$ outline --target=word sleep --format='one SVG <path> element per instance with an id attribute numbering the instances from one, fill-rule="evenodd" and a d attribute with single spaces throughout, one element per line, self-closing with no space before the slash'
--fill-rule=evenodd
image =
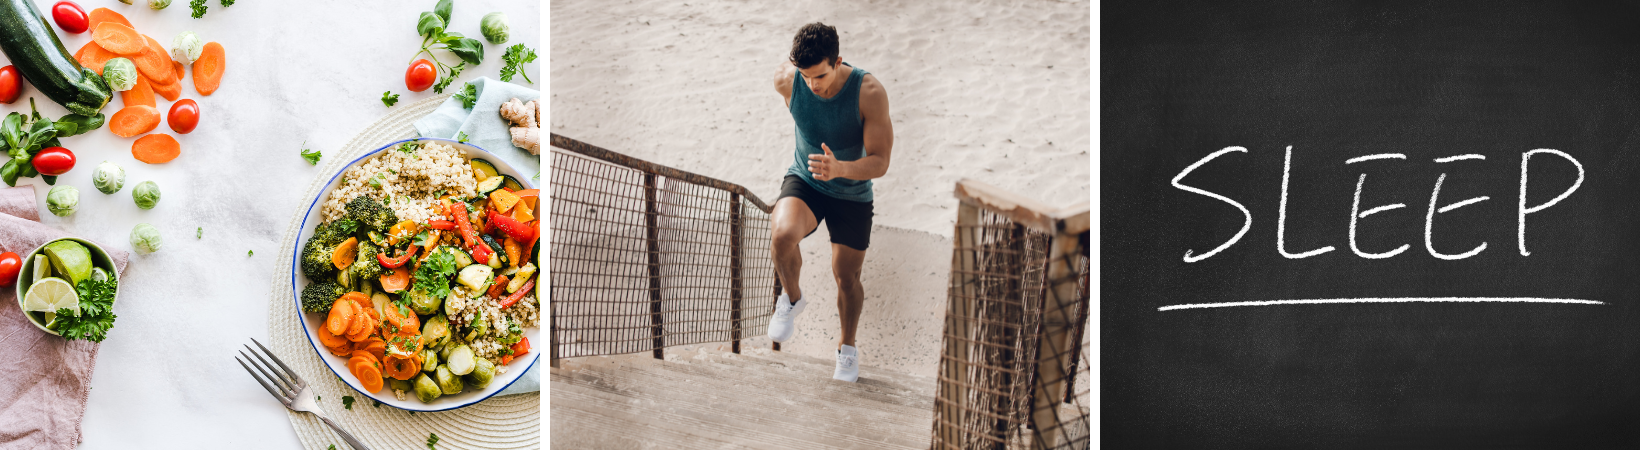
<path id="1" fill-rule="evenodd" d="M 1568 197 L 1580 187 L 1585 177 L 1584 167 L 1571 155 L 1554 149 L 1536 149 L 1522 153 L 1520 164 L 1519 193 L 1517 205 L 1517 243 L 1520 256 L 1530 256 L 1526 243 L 1527 216 L 1551 207 Z M 1575 182 L 1551 200 L 1537 205 L 1527 206 L 1528 168 L 1535 155 L 1556 156 L 1570 162 L 1577 170 L 1577 177 Z M 1239 209 L 1244 216 L 1244 225 L 1232 238 L 1209 251 L 1196 256 L 1195 250 L 1186 250 L 1183 259 L 1186 263 L 1198 262 L 1213 256 L 1235 244 L 1251 229 L 1253 215 L 1243 204 L 1222 195 L 1183 184 L 1182 180 L 1198 168 L 1219 157 L 1234 152 L 1248 153 L 1245 147 L 1231 146 L 1217 151 L 1191 164 L 1172 179 L 1172 185 L 1178 189 L 1216 199 Z M 1434 222 L 1437 216 L 1463 207 L 1490 200 L 1488 195 L 1443 203 L 1441 189 L 1448 176 L 1443 172 L 1435 181 L 1424 216 L 1423 248 L 1432 256 L 1445 260 L 1457 260 L 1475 256 L 1487 248 L 1485 241 L 1470 250 L 1454 253 L 1444 252 L 1435 248 L 1433 233 Z M 1361 249 L 1356 240 L 1357 230 L 1362 220 L 1376 214 L 1407 207 L 1404 203 L 1370 206 L 1362 211 L 1361 195 L 1367 184 L 1367 174 L 1362 172 L 1357 181 L 1349 223 L 1348 242 L 1353 253 L 1360 257 L 1370 259 L 1383 259 L 1398 255 L 1410 249 L 1409 243 L 1387 251 L 1371 252 Z M 1336 247 L 1328 246 L 1300 252 L 1289 252 L 1285 244 L 1285 227 L 1292 156 L 1292 146 L 1287 146 L 1285 155 L 1278 211 L 1276 248 L 1281 255 L 1290 259 L 1306 258 L 1334 251 Z M 1351 165 L 1391 159 L 1407 160 L 1407 155 L 1399 153 L 1385 153 L 1361 156 L 1347 160 L 1344 164 Z M 1435 164 L 1448 164 L 1484 160 L 1486 156 L 1477 154 L 1464 154 L 1433 159 Z"/>

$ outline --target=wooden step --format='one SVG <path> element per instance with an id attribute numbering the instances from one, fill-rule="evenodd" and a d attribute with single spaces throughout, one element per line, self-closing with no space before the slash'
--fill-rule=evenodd
<path id="1" fill-rule="evenodd" d="M 861 398 L 909 407 L 921 411 L 932 411 L 934 386 L 931 380 L 917 380 L 902 376 L 891 377 L 875 376 L 863 376 L 853 384 L 831 379 L 833 367 L 819 365 L 782 357 L 759 357 L 726 353 L 720 353 L 686 361 L 696 365 L 709 364 L 733 367 L 741 371 L 761 373 L 767 371 L 783 374 L 796 381 L 804 383 L 810 389 L 855 390 Z M 862 374 L 872 369 L 863 367 Z"/>

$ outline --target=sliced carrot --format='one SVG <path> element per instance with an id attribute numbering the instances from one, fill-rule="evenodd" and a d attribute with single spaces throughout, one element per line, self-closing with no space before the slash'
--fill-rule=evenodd
<path id="1" fill-rule="evenodd" d="M 88 15 L 88 30 L 95 30 L 101 24 L 105 22 L 118 23 L 134 29 L 134 25 L 122 15 L 107 8 L 103 8 L 99 7 L 91 11 Z"/>
<path id="2" fill-rule="evenodd" d="M 362 358 L 373 364 L 379 365 L 379 359 L 369 352 L 361 348 L 357 348 L 350 354 L 350 358 Z"/>
<path id="3" fill-rule="evenodd" d="M 157 102 L 152 88 L 146 77 L 139 76 L 136 83 L 132 88 L 120 93 L 124 106 L 138 106 L 157 107 Z"/>
<path id="4" fill-rule="evenodd" d="M 348 342 L 346 344 L 336 347 L 327 347 L 327 350 L 334 355 L 342 357 L 348 357 L 352 350 L 353 344 L 354 343 Z"/>
<path id="5" fill-rule="evenodd" d="M 176 75 L 179 82 L 184 78 L 186 71 L 185 66 L 180 62 L 172 61 L 174 71 Z"/>
<path id="6" fill-rule="evenodd" d="M 218 88 L 225 69 L 225 51 L 222 45 L 216 42 L 210 42 L 204 45 L 199 58 L 194 61 L 193 66 L 194 84 L 197 92 L 207 96 L 212 94 Z"/>
<path id="7" fill-rule="evenodd" d="M 411 272 L 409 267 L 406 265 L 395 268 L 390 272 L 380 277 L 380 284 L 383 290 L 389 292 L 398 292 L 407 288 L 411 279 Z"/>
<path id="8" fill-rule="evenodd" d="M 99 46 L 94 42 L 89 42 L 75 53 L 75 59 L 81 66 L 89 68 L 101 76 L 105 62 L 120 55 L 108 51 Z"/>
<path id="9" fill-rule="evenodd" d="M 92 40 L 106 50 L 122 55 L 138 55 L 146 48 L 145 38 L 128 25 L 110 22 L 105 22 L 98 25 L 92 32 Z"/>
<path id="10" fill-rule="evenodd" d="M 332 255 L 332 264 L 339 270 L 345 270 L 355 261 L 358 242 L 356 238 L 350 237 L 336 248 Z"/>
<path id="11" fill-rule="evenodd" d="M 385 358 L 386 345 L 385 341 L 379 338 L 373 338 L 364 342 L 363 350 L 373 355 L 379 360 Z"/>
<path id="12" fill-rule="evenodd" d="M 347 340 L 354 342 L 359 342 L 363 341 L 369 337 L 370 332 L 368 315 L 359 310 L 356 304 L 352 308 L 350 321 L 348 325 Z"/>
<path id="13" fill-rule="evenodd" d="M 155 84 L 175 84 L 179 83 L 172 61 L 163 46 L 151 37 L 144 35 L 142 37 L 146 47 L 132 59 L 139 72 L 144 76 L 150 78 Z"/>
<path id="14" fill-rule="evenodd" d="M 361 366 L 357 375 L 361 384 L 367 392 L 374 393 L 382 389 L 384 382 L 380 370 L 373 366 Z"/>
<path id="15" fill-rule="evenodd" d="M 155 107 L 143 105 L 125 106 L 108 120 L 109 129 L 119 137 L 131 137 L 154 130 L 159 125 L 161 118 L 160 114 Z"/>
<path id="16" fill-rule="evenodd" d="M 421 363 L 417 358 L 400 356 L 394 355 L 383 361 L 384 371 L 387 376 L 400 380 L 409 380 L 421 371 Z"/>
<path id="17" fill-rule="evenodd" d="M 180 144 L 168 134 L 158 133 L 148 135 L 138 139 L 133 143 L 132 152 L 134 159 L 150 164 L 161 164 L 175 159 L 180 153 Z"/>
<path id="18" fill-rule="evenodd" d="M 328 327 L 328 322 L 325 326 L 320 326 L 316 334 L 321 344 L 326 347 L 337 347 L 342 345 L 348 343 L 344 338 L 333 333 L 330 333 Z"/>
<path id="19" fill-rule="evenodd" d="M 169 101 L 176 101 L 179 97 L 180 99 L 181 87 L 180 83 L 164 84 L 155 83 L 150 79 L 151 86 L 155 93 L 165 98 Z"/>
<path id="20" fill-rule="evenodd" d="M 351 310 L 356 307 L 350 302 L 343 302 L 339 301 L 331 309 L 327 317 L 326 327 L 332 334 L 339 335 L 345 335 L 350 324 Z"/>

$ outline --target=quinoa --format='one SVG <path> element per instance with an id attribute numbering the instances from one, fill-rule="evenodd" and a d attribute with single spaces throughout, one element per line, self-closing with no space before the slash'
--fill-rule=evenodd
<path id="1" fill-rule="evenodd" d="M 481 291 L 476 293 L 464 287 L 455 287 L 446 302 L 451 310 L 456 311 L 455 315 L 449 317 L 452 326 L 462 329 L 471 329 L 474 321 L 482 317 L 487 327 L 487 332 L 466 342 L 476 355 L 490 360 L 499 366 L 503 350 L 512 345 L 501 340 L 512 335 L 508 330 L 509 322 L 517 325 L 520 329 L 538 326 L 539 318 L 536 298 L 532 295 L 528 295 L 504 309 L 500 307 L 500 300 L 485 297 Z M 465 338 L 465 331 L 456 334 Z"/>
<path id="2" fill-rule="evenodd" d="M 469 197 L 476 195 L 477 182 L 472 168 L 461 151 L 436 141 L 427 141 L 416 147 L 412 154 L 393 148 L 342 173 L 343 180 L 330 194 L 323 206 L 321 214 L 322 222 L 327 223 L 344 216 L 346 203 L 356 197 L 363 196 L 386 202 L 399 219 L 425 223 L 432 217 L 440 190 L 449 195 Z"/>

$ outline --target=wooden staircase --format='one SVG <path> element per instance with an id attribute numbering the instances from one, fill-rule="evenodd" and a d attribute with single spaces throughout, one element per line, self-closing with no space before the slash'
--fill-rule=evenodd
<path id="1" fill-rule="evenodd" d="M 690 448 L 811 449 L 928 449 L 930 444 L 935 379 L 862 367 L 857 384 L 831 380 L 834 361 L 760 349 L 746 349 L 747 355 L 707 350 L 689 351 L 668 348 L 665 362 L 643 354 L 560 360 L 561 367 L 551 369 L 551 438 L 555 447 L 583 449 Z"/>

